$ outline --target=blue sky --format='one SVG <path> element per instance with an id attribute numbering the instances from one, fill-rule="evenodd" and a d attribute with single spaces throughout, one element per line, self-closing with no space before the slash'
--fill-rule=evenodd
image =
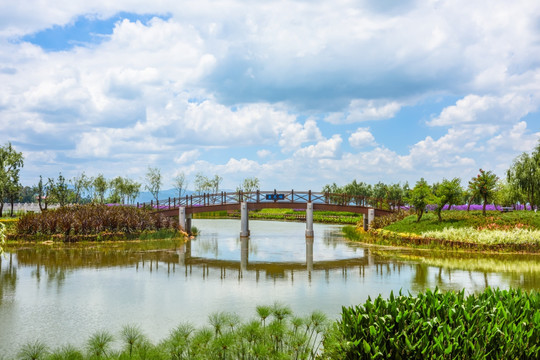
<path id="1" fill-rule="evenodd" d="M 10 142 L 26 156 L 21 182 L 30 186 L 43 177 L 87 175 L 126 176 L 143 183 L 147 167 L 160 167 L 168 189 L 174 176 L 183 171 L 192 184 L 195 173 L 223 176 L 223 188 L 234 189 L 245 177 L 259 177 L 262 188 L 320 189 L 326 183 L 346 184 L 354 179 L 371 183 L 416 182 L 421 176 L 432 182 L 458 176 L 464 184 L 482 168 L 492 170 L 502 177 L 516 155 L 532 151 L 540 136 L 540 3 L 533 1 L 399 1 L 310 1 L 255 2 L 238 0 L 190 2 L 167 0 L 154 4 L 130 1 L 24 1 L 0 4 L 0 143 Z"/>

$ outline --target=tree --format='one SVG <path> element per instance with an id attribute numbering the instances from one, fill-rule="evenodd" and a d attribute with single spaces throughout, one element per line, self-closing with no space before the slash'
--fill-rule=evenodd
<path id="1" fill-rule="evenodd" d="M 496 203 L 505 207 L 513 207 L 514 210 L 517 203 L 524 203 L 525 199 L 521 190 L 516 186 L 508 181 L 500 180 L 497 184 L 497 189 L 495 199 L 494 199 Z"/>
<path id="2" fill-rule="evenodd" d="M 146 175 L 146 182 L 145 189 L 149 191 L 153 196 L 156 201 L 156 204 L 159 204 L 159 192 L 161 188 L 162 184 L 162 177 L 160 169 L 156 168 L 148 167 Z"/>
<path id="3" fill-rule="evenodd" d="M 37 193 L 35 187 L 24 186 L 21 190 L 20 195 L 20 201 L 23 203 L 33 203 L 35 202 Z"/>
<path id="4" fill-rule="evenodd" d="M 50 200 L 51 192 L 51 187 L 49 182 L 43 183 L 43 179 L 41 175 L 40 176 L 40 180 L 35 188 L 36 190 L 40 211 L 46 211 L 49 203 L 51 199 Z"/>
<path id="5" fill-rule="evenodd" d="M 515 187 L 524 194 L 526 200 L 530 205 L 532 211 L 535 204 L 538 205 L 540 200 L 540 141 L 539 143 L 531 155 L 524 153 L 516 158 L 507 173 L 507 182 Z"/>
<path id="6" fill-rule="evenodd" d="M 197 191 L 198 195 L 200 195 L 208 190 L 209 188 L 210 181 L 209 180 L 206 176 L 199 172 L 195 176 L 195 190 Z"/>
<path id="7" fill-rule="evenodd" d="M 237 191 L 249 192 L 253 192 L 259 190 L 259 180 L 256 176 L 251 178 L 245 178 L 242 183 L 242 184 L 237 187 Z"/>
<path id="8" fill-rule="evenodd" d="M 182 171 L 173 179 L 173 186 L 176 191 L 178 195 L 178 198 L 182 198 L 185 194 L 187 186 L 187 183 L 185 175 Z"/>
<path id="9" fill-rule="evenodd" d="M 56 182 L 53 178 L 49 178 L 49 183 L 51 187 L 51 193 L 54 198 L 59 204 L 62 207 L 66 205 L 70 196 L 72 193 L 68 188 L 65 177 L 60 173 Z"/>
<path id="10" fill-rule="evenodd" d="M 459 202 L 462 197 L 463 191 L 461 187 L 461 179 L 455 178 L 451 180 L 443 179 L 442 183 L 438 184 L 434 188 L 434 199 L 437 206 L 436 212 L 438 217 L 439 221 L 442 221 L 441 213 L 444 207 L 444 206 L 448 205 L 450 207 L 455 204 Z"/>
<path id="11" fill-rule="evenodd" d="M 128 203 L 133 203 L 137 197 L 138 197 L 140 192 L 141 184 L 135 181 L 128 178 L 126 178 L 124 184 L 124 189 L 127 202 Z"/>
<path id="12" fill-rule="evenodd" d="M 102 204 L 105 202 L 105 194 L 109 187 L 109 183 L 108 182 L 103 175 L 104 174 L 97 174 L 99 175 L 95 178 L 94 178 L 93 182 L 95 201 Z"/>
<path id="13" fill-rule="evenodd" d="M 124 189 L 125 183 L 124 179 L 120 176 L 117 177 L 109 181 L 110 196 L 106 199 L 108 203 L 116 203 L 114 204 L 124 203 Z"/>
<path id="14" fill-rule="evenodd" d="M 73 188 L 74 197 L 73 202 L 77 204 L 82 202 L 83 194 L 88 191 L 92 184 L 92 179 L 84 174 L 84 170 L 81 174 L 71 179 L 70 182 L 72 184 Z"/>
<path id="15" fill-rule="evenodd" d="M 371 185 L 367 184 L 363 182 L 358 182 L 354 180 L 349 184 L 345 185 L 343 188 L 343 192 L 348 195 L 354 198 L 356 205 L 366 205 L 366 198 L 372 196 L 372 190 Z"/>
<path id="16" fill-rule="evenodd" d="M 422 177 L 415 185 L 415 186 L 410 193 L 410 197 L 405 200 L 409 203 L 414 206 L 417 216 L 417 222 L 419 222 L 422 217 L 426 207 L 432 198 L 432 194 L 431 189 L 425 180 Z"/>
<path id="17" fill-rule="evenodd" d="M 480 168 L 478 176 L 472 178 L 469 182 L 469 187 L 473 195 L 477 195 L 481 197 L 483 202 L 483 206 L 482 210 L 484 217 L 486 214 L 486 206 L 489 200 L 493 199 L 495 194 L 496 194 L 498 177 L 490 171 L 485 171 Z"/>
<path id="18" fill-rule="evenodd" d="M 3 214 L 3 209 L 4 199 L 9 199 L 11 204 L 11 214 L 13 217 L 13 207 L 15 199 L 17 198 L 21 188 L 19 181 L 19 173 L 24 164 L 24 160 L 22 152 L 16 152 L 9 141 L 5 146 L 0 147 L 0 218 Z"/>

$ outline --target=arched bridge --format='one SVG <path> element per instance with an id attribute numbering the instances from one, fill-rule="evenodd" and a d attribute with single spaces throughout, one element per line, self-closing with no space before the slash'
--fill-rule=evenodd
<path id="1" fill-rule="evenodd" d="M 241 237 L 249 236 L 248 217 L 248 211 L 270 208 L 306 209 L 306 237 L 313 237 L 313 210 L 357 213 L 366 215 L 369 222 L 376 216 L 384 216 L 390 214 L 390 210 L 382 209 L 383 200 L 369 197 L 308 191 L 276 191 L 262 191 L 258 190 L 253 192 L 223 192 L 211 194 L 191 195 L 180 198 L 169 198 L 163 201 L 137 204 L 138 207 L 151 207 L 167 216 L 179 216 L 180 224 L 188 233 L 191 226 L 191 214 L 197 213 L 230 210 L 240 210 L 242 227 Z"/>

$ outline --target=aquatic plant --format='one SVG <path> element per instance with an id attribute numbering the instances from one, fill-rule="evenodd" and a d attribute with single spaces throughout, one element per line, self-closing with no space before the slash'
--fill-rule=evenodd
<path id="1" fill-rule="evenodd" d="M 415 296 L 391 293 L 389 299 L 384 299 L 380 296 L 373 300 L 369 298 L 363 305 L 343 308 L 341 318 L 324 341 L 325 354 L 328 358 L 339 359 L 373 359 L 378 358 L 411 359 L 432 358 L 443 359 L 496 359 L 539 358 L 540 351 L 540 292 L 525 293 L 520 290 L 503 290 L 487 288 L 484 292 L 474 295 L 465 296 L 465 291 L 443 293 L 437 290 L 428 290 Z"/>
<path id="2" fill-rule="evenodd" d="M 39 340 L 35 340 L 34 342 L 30 342 L 22 346 L 18 354 L 18 359 L 23 360 L 36 360 L 45 359 L 48 354 L 48 347 L 44 343 Z"/>

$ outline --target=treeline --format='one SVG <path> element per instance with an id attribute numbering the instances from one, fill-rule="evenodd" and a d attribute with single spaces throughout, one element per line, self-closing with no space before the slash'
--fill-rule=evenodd
<path id="1" fill-rule="evenodd" d="M 442 220 L 441 211 L 456 205 L 466 205 L 466 210 L 470 210 L 472 204 L 481 204 L 483 213 L 485 216 L 488 204 L 517 209 L 522 209 L 536 210 L 540 204 L 540 141 L 531 153 L 523 153 L 514 160 L 504 179 L 500 179 L 493 172 L 480 169 L 478 174 L 469 180 L 466 187 L 462 187 L 462 180 L 457 177 L 436 182 L 430 185 L 423 177 L 411 188 L 407 182 L 403 184 L 385 184 L 381 182 L 373 185 L 355 180 L 348 184 L 340 187 L 335 183 L 323 186 L 322 191 L 330 194 L 330 201 L 337 203 L 356 203 L 360 205 L 373 206 L 395 210 L 405 207 L 415 209 L 418 222 L 428 207 L 436 212 L 440 220 Z"/>

